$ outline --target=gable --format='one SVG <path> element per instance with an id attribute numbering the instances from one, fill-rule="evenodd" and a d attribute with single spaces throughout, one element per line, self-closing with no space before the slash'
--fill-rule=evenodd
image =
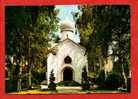
<path id="1" fill-rule="evenodd" d="M 85 51 L 87 49 L 85 47 L 81 46 L 81 45 L 76 43 L 70 39 L 68 38 L 64 40 L 58 43 L 59 44 L 54 47 L 65 45 L 63 44 L 69 44 L 69 43 L 76 47 Z"/>
<path id="2" fill-rule="evenodd" d="M 59 42 L 59 43 L 52 48 L 50 49 L 52 53 L 56 53 L 59 49 L 60 51 L 60 48 L 67 45 L 67 46 L 71 46 L 72 48 L 76 47 L 74 48 L 82 51 L 80 52 L 84 52 L 84 55 L 86 55 L 86 48 L 82 46 L 81 45 L 76 43 L 70 39 L 68 38 L 64 40 Z"/>

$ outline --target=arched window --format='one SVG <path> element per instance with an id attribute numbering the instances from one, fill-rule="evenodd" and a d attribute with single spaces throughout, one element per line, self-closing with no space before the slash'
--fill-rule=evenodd
<path id="1" fill-rule="evenodd" d="M 64 60 L 65 63 L 71 63 L 72 61 L 70 57 L 68 55 Z"/>

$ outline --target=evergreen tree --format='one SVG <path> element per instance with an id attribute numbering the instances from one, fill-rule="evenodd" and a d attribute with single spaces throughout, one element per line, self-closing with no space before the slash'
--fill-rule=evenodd
<path id="1" fill-rule="evenodd" d="M 89 80 L 87 74 L 86 67 L 84 67 L 82 71 L 82 90 L 89 90 L 90 89 L 90 85 Z"/>
<path id="2" fill-rule="evenodd" d="M 48 86 L 49 89 L 52 90 L 56 90 L 56 83 L 54 82 L 55 80 L 54 74 L 52 69 L 49 80 L 50 82 Z"/>

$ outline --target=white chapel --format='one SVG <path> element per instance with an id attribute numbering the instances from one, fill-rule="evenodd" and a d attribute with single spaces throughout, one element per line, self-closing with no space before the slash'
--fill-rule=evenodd
<path id="1" fill-rule="evenodd" d="M 62 22 L 60 26 L 60 31 L 61 37 L 59 43 L 52 48 L 52 52 L 48 54 L 47 63 L 47 80 L 49 84 L 50 71 L 51 73 L 52 69 L 55 77 L 55 82 L 57 83 L 61 81 L 75 81 L 81 83 L 81 80 L 82 70 L 85 66 L 87 71 L 88 71 L 88 62 L 87 58 L 86 49 L 82 46 L 79 43 L 76 39 L 77 34 L 75 32 L 75 23 L 72 22 L 68 20 L 66 20 Z"/>

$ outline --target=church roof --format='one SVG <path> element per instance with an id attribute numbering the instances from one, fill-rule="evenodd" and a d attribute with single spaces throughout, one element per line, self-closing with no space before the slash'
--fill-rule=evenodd
<path id="1" fill-rule="evenodd" d="M 51 49 L 51 50 L 56 51 L 57 51 L 58 46 L 62 44 L 66 41 L 70 41 L 71 42 L 78 47 L 84 50 L 85 52 L 86 50 L 86 48 L 81 45 L 77 43 L 76 43 L 70 39 L 68 38 L 64 39 L 66 40 L 61 41 L 56 45 L 52 48 Z"/>

